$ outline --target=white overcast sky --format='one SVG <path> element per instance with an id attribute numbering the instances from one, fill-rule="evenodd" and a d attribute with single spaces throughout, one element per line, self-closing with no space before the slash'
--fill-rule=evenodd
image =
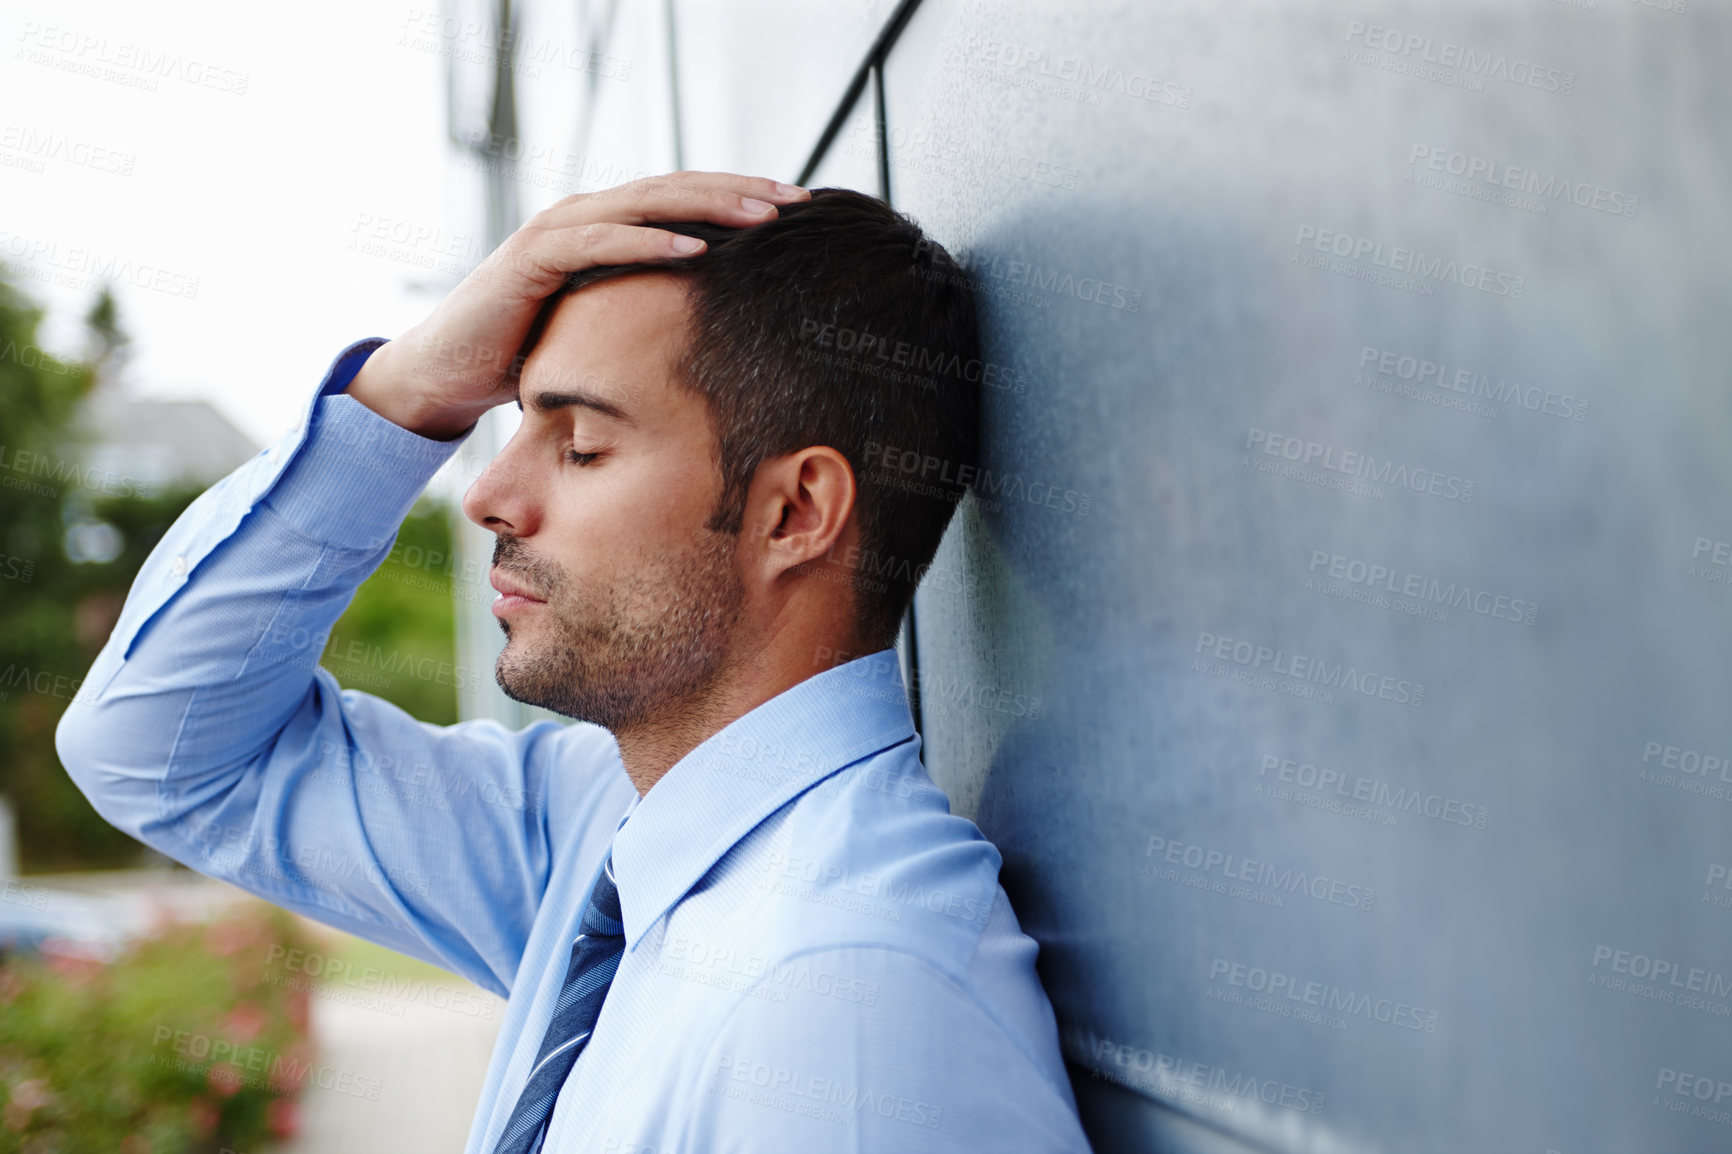
<path id="1" fill-rule="evenodd" d="M 351 339 L 398 333 L 428 311 L 449 283 L 402 261 L 347 249 L 362 222 L 389 218 L 445 234 L 420 246 L 462 243 L 448 223 L 476 220 L 470 206 L 448 203 L 468 182 L 449 182 L 442 73 L 437 56 L 399 43 L 412 5 L 390 0 L 250 7 L 211 0 L 144 5 L 103 0 L 21 0 L 0 13 L 0 255 L 24 290 L 51 308 L 43 343 L 56 352 L 77 353 L 80 319 L 93 294 L 92 267 L 132 265 L 134 279 L 162 278 L 167 290 L 120 285 L 123 320 L 136 342 L 129 383 L 139 395 L 208 398 L 261 445 L 286 428 L 331 356 Z M 115 76 L 154 79 L 155 92 L 121 82 Z M 77 66 L 112 70 L 107 76 L 84 75 Z M 35 276 L 17 277 L 26 262 Z"/>

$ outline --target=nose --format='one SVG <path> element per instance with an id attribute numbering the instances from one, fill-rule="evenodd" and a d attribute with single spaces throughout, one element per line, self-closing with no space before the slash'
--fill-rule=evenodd
<path id="1" fill-rule="evenodd" d="M 463 512 L 469 520 L 489 531 L 527 537 L 536 530 L 537 515 L 533 495 L 535 488 L 526 481 L 520 434 L 514 436 L 469 488 L 462 501 Z"/>

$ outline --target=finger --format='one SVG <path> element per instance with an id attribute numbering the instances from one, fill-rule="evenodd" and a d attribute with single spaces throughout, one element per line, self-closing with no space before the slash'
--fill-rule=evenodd
<path id="1" fill-rule="evenodd" d="M 586 222 L 613 221 L 637 225 L 653 221 L 702 220 L 738 228 L 774 218 L 776 206 L 810 198 L 809 190 L 767 179 L 727 173 L 680 172 L 636 181 L 579 198 L 569 198 L 546 210 L 544 223 L 556 227 L 567 227 Z"/>
<path id="2" fill-rule="evenodd" d="M 662 229 L 604 221 L 559 228 L 543 228 L 522 232 L 523 239 L 499 250 L 500 266 L 489 273 L 493 276 L 511 275 L 525 299 L 540 299 L 559 289 L 569 274 L 601 265 L 650 263 L 695 255 L 704 251 L 704 242 Z"/>

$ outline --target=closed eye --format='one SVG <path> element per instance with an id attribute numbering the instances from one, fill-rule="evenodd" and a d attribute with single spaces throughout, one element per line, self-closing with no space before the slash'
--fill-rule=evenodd
<path id="1" fill-rule="evenodd" d="M 592 463 L 602 455 L 598 452 L 583 453 L 573 449 L 566 449 L 564 456 L 567 461 L 579 466 L 586 466 Z"/>

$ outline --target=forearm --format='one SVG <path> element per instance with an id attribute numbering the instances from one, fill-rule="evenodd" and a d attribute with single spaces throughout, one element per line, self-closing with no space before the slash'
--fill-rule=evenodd
<path id="1" fill-rule="evenodd" d="M 96 800 L 129 789 L 117 771 L 165 781 L 175 739 L 198 746 L 202 765 L 177 767 L 194 773 L 255 754 L 306 695 L 329 628 L 359 584 L 384 555 L 408 506 L 455 445 L 436 445 L 405 435 L 382 438 L 378 420 L 358 419 L 355 402 L 337 394 L 364 349 L 336 364 L 298 429 L 206 492 L 177 520 L 141 568 L 116 627 L 60 726 L 63 760 Z M 193 693 L 202 693 L 199 732 L 181 733 L 180 717 Z M 96 761 L 108 770 L 86 783 L 78 771 Z"/>

